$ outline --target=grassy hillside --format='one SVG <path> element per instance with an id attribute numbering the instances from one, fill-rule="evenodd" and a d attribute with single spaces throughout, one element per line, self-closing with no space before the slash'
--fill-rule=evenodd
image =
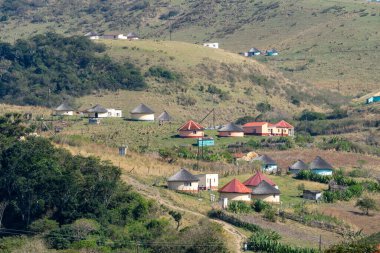
<path id="1" fill-rule="evenodd" d="M 219 42 L 222 48 L 235 52 L 247 50 L 251 47 L 266 49 L 274 47 L 280 50 L 280 57 L 262 58 L 260 59 L 283 71 L 290 77 L 355 96 L 370 92 L 377 87 L 379 80 L 377 63 L 380 56 L 378 51 L 380 34 L 378 32 L 378 25 L 380 18 L 380 5 L 362 0 L 310 1 L 276 1 L 272 0 L 254 1 L 247 0 L 231 3 L 227 1 L 185 1 L 181 0 L 139 1 L 82 1 L 78 2 L 50 0 L 46 1 L 30 0 L 1 0 L 0 28 L 3 32 L 2 38 L 10 41 L 44 31 L 55 31 L 67 34 L 82 34 L 89 31 L 105 32 L 118 31 L 125 33 L 132 31 L 138 32 L 142 37 L 152 39 L 169 39 L 169 30 L 172 30 L 172 39 L 196 43 L 211 41 Z"/>

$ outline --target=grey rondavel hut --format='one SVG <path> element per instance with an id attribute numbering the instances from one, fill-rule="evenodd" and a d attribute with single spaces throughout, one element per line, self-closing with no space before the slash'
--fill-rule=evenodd
<path id="1" fill-rule="evenodd" d="M 305 170 L 309 170 L 309 166 L 301 160 L 298 160 L 298 161 L 294 163 L 294 164 L 289 167 L 289 172 L 293 174 L 298 174 L 300 171 Z"/>
<path id="2" fill-rule="evenodd" d="M 168 184 L 168 189 L 180 191 L 193 192 L 197 192 L 198 190 L 198 185 L 199 179 L 188 171 L 186 169 L 182 168 L 181 170 L 172 176 L 167 180 Z"/>
<path id="3" fill-rule="evenodd" d="M 333 167 L 326 161 L 319 156 L 317 156 L 310 164 L 310 166 L 309 166 L 313 173 L 321 175 L 332 175 L 333 173 Z"/>
<path id="4" fill-rule="evenodd" d="M 142 103 L 139 105 L 130 112 L 131 116 L 132 119 L 138 121 L 154 121 L 155 117 L 154 116 L 154 111 L 144 104 Z"/>
<path id="5" fill-rule="evenodd" d="M 66 102 L 61 103 L 58 107 L 54 109 L 54 115 L 57 116 L 73 116 L 74 114 L 74 109 L 69 106 Z"/>
<path id="6" fill-rule="evenodd" d="M 88 116 L 90 118 L 103 118 L 108 116 L 108 110 L 102 106 L 98 104 L 93 107 L 84 111 Z"/>
<path id="7" fill-rule="evenodd" d="M 261 162 L 262 166 L 262 171 L 271 172 L 277 172 L 278 168 L 277 164 L 273 159 L 266 155 L 262 155 L 250 161 L 252 162 L 257 161 Z"/>
<path id="8" fill-rule="evenodd" d="M 279 203 L 280 201 L 280 190 L 273 186 L 271 184 L 264 180 L 262 180 L 258 186 L 253 189 L 251 195 L 253 200 L 254 199 L 260 199 L 266 202 L 273 203 Z"/>
<path id="9" fill-rule="evenodd" d="M 172 118 L 167 111 L 162 112 L 158 117 L 157 120 L 158 120 L 160 125 L 165 123 L 166 122 L 171 122 L 172 120 Z"/>

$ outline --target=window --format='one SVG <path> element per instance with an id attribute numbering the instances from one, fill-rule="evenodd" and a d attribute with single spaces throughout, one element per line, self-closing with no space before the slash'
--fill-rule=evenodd
<path id="1" fill-rule="evenodd" d="M 191 182 L 186 182 L 185 181 L 184 186 L 191 186 Z"/>
<path id="2" fill-rule="evenodd" d="M 197 132 L 198 131 L 193 131 L 193 134 L 196 134 Z"/>

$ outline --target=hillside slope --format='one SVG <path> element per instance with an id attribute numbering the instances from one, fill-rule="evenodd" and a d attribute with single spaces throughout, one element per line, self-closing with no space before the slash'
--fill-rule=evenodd
<path id="1" fill-rule="evenodd" d="M 172 30 L 172 39 L 177 40 L 198 43 L 213 41 L 221 43 L 221 47 L 233 52 L 239 52 L 254 47 L 265 49 L 274 47 L 280 50 L 280 57 L 260 59 L 283 71 L 290 77 L 314 84 L 318 87 L 333 89 L 348 95 L 359 96 L 365 93 L 369 93 L 378 86 L 379 80 L 377 63 L 380 58 L 378 24 L 380 20 L 380 5 L 359 0 L 312 1 L 276 1 L 272 0 L 254 1 L 247 0 L 231 2 L 227 1 L 185 1 L 181 0 L 171 1 L 167 0 L 153 1 L 127 1 L 123 0 L 107 1 L 94 0 L 90 1 L 49 0 L 45 1 L 33 0 L 0 0 L 2 38 L 9 41 L 35 33 L 47 31 L 55 31 L 67 34 L 83 34 L 89 31 L 105 32 L 118 31 L 125 33 L 132 31 L 138 32 L 142 37 L 152 39 L 169 39 L 169 31 Z"/>

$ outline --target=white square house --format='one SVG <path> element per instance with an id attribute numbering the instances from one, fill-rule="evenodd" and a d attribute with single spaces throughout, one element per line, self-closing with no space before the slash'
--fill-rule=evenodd
<path id="1" fill-rule="evenodd" d="M 219 47 L 219 43 L 205 43 L 202 45 L 206 47 L 218 49 Z"/>
<path id="2" fill-rule="evenodd" d="M 200 190 L 217 190 L 218 188 L 219 179 L 218 178 L 218 174 L 197 174 L 199 175 L 194 175 L 199 179 L 198 186 Z"/>
<path id="3" fill-rule="evenodd" d="M 119 109 L 107 108 L 107 115 L 108 117 L 112 117 L 121 118 L 122 116 L 122 110 Z"/>

